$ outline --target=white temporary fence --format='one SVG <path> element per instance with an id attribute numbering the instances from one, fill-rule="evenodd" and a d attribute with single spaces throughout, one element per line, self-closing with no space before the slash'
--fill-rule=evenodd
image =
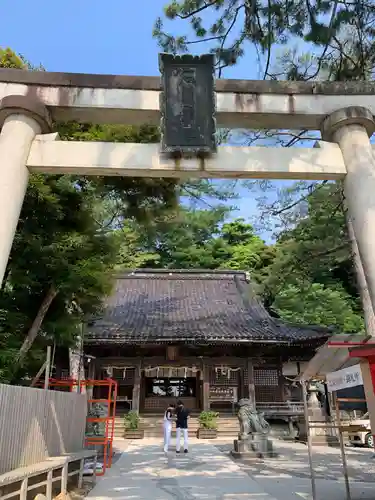
<path id="1" fill-rule="evenodd" d="M 87 409 L 87 396 L 82 394 L 43 390 L 35 388 L 12 386 L 0 384 L 0 474 L 7 472 L 16 468 L 29 466 L 44 460 L 48 457 L 53 457 L 68 453 L 74 453 L 82 450 L 84 443 L 84 439 Z"/>

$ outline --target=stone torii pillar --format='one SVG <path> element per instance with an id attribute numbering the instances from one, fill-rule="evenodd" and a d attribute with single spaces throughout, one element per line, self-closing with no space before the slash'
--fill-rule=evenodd
<path id="1" fill-rule="evenodd" d="M 322 138 L 329 141 L 336 142 L 340 147 L 347 170 L 347 174 L 344 181 L 344 191 L 347 207 L 352 224 L 355 237 L 357 241 L 359 254 L 361 259 L 373 309 L 375 312 L 375 159 L 369 138 L 375 132 L 375 122 L 372 113 L 364 107 L 350 107 L 336 111 L 325 119 L 322 129 Z M 370 418 L 372 434 L 375 435 L 375 388 L 373 375 L 375 362 L 374 356 L 360 360 L 363 377 L 363 382 Z"/>
<path id="2" fill-rule="evenodd" d="M 28 183 L 29 173 L 26 164 L 32 142 L 37 134 L 50 132 L 51 126 L 51 121 L 49 113 L 46 107 L 34 97 L 27 95 L 10 95 L 3 98 L 0 103 L 0 213 L 6 214 L 0 225 L 0 287 L 3 280 L 16 229 Z"/>
<path id="3" fill-rule="evenodd" d="M 322 139 L 328 141 L 337 143 L 341 150 L 347 171 L 344 183 L 344 191 L 346 203 L 351 220 L 370 295 L 373 308 L 375 311 L 375 159 L 369 138 L 375 132 L 375 122 L 372 113 L 364 107 L 349 107 L 334 112 L 325 119 L 322 128 Z"/>

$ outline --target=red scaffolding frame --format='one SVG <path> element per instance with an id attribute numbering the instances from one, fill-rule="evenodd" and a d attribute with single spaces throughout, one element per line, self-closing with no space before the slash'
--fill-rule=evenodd
<path id="1" fill-rule="evenodd" d="M 82 393 L 84 388 L 86 390 L 91 389 L 93 395 L 95 387 L 107 388 L 107 397 L 93 398 L 88 399 L 88 404 L 103 403 L 107 405 L 108 413 L 106 417 L 86 417 L 86 430 L 87 428 L 87 423 L 105 423 L 105 428 L 104 435 L 98 436 L 89 436 L 85 435 L 85 446 L 93 446 L 103 445 L 103 468 L 102 472 L 96 472 L 97 477 L 105 474 L 107 468 L 110 468 L 112 464 L 114 431 L 116 410 L 116 403 L 118 388 L 118 382 L 112 379 L 96 380 L 92 379 L 80 380 L 68 378 L 66 379 L 56 379 L 50 378 L 48 387 L 62 390 L 66 388 L 71 392 L 75 392 Z"/>

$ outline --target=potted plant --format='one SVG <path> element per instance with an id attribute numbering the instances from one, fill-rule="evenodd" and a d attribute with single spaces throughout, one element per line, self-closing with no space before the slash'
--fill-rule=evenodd
<path id="1" fill-rule="evenodd" d="M 198 420 L 199 420 L 199 427 L 197 431 L 197 437 L 200 439 L 213 439 L 217 437 L 217 427 L 218 429 L 217 419 L 220 415 L 216 412 L 210 411 L 204 411 L 200 413 Z"/>
<path id="2" fill-rule="evenodd" d="M 129 411 L 124 417 L 124 437 L 127 439 L 144 439 L 144 429 L 139 429 L 140 419 L 138 413 L 135 411 Z"/>

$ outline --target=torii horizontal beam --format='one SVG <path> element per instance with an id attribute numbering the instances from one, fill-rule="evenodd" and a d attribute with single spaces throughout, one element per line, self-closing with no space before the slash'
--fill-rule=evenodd
<path id="1" fill-rule="evenodd" d="M 73 120 L 81 122 L 123 124 L 138 125 L 144 123 L 159 124 L 160 116 L 159 108 L 160 78 L 155 77 L 107 75 L 93 75 L 0 69 L 0 99 L 8 95 L 36 95 L 49 109 L 53 118 L 58 121 L 66 121 Z M 218 126 L 233 128 L 262 129 L 300 129 L 319 130 L 325 117 L 335 111 L 348 106 L 348 96 L 350 105 L 365 107 L 375 114 L 375 82 L 318 83 L 314 82 L 278 82 L 243 80 L 216 80 L 217 120 Z"/>
<path id="2" fill-rule="evenodd" d="M 30 171 L 57 174 L 72 174 L 113 176 L 192 178 L 235 178 L 333 180 L 345 178 L 346 170 L 340 147 L 335 144 L 327 143 L 316 143 L 321 147 L 309 148 L 251 147 L 234 147 L 224 146 L 219 148 L 216 156 L 205 160 L 193 159 L 175 160 L 161 157 L 158 144 L 139 144 L 119 143 L 58 141 L 55 134 L 39 136 L 33 141 L 26 165 Z"/>

